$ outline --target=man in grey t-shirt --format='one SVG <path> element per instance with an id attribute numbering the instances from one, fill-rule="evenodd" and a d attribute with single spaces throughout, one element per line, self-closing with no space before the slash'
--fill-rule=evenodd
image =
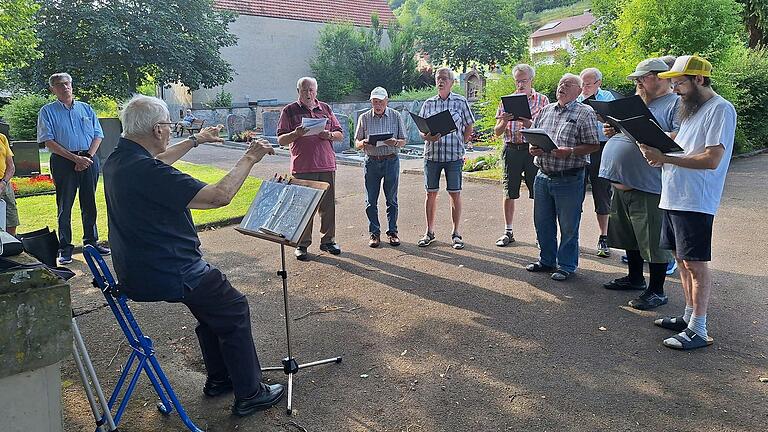
<path id="1" fill-rule="evenodd" d="M 667 303 L 668 299 L 663 290 L 667 267 L 671 254 L 660 247 L 661 213 L 658 207 L 661 193 L 661 169 L 648 165 L 635 141 L 623 134 L 619 134 L 606 124 L 605 132 L 610 138 L 603 151 L 603 161 L 599 175 L 612 183 L 614 188 L 608 227 L 608 242 L 611 247 L 626 249 L 629 275 L 606 283 L 604 287 L 611 290 L 644 290 L 639 297 L 629 302 L 629 306 L 642 310 L 652 309 Z M 669 70 L 668 65 L 660 59 L 650 58 L 639 63 L 635 71 L 627 77 L 635 82 L 637 94 L 642 98 L 662 129 L 674 136 L 680 127 L 676 119 L 679 97 L 672 92 L 669 79 L 658 78 L 658 73 Z M 649 262 L 650 280 L 647 286 L 643 274 L 644 261 Z"/>

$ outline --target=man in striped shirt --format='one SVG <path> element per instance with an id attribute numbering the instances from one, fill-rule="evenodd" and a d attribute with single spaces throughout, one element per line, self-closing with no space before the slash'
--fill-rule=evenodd
<path id="1" fill-rule="evenodd" d="M 505 232 L 496 242 L 496 246 L 503 247 L 515 241 L 512 226 L 516 200 L 520 197 L 520 182 L 522 173 L 528 192 L 529 198 L 533 199 L 533 185 L 538 169 L 533 162 L 533 156 L 530 155 L 528 145 L 524 140 L 521 130 L 532 125 L 532 119 L 516 118 L 513 114 L 505 113 L 501 101 L 497 110 L 494 132 L 496 136 L 504 136 L 504 146 L 501 157 L 502 165 L 502 183 L 504 191 L 503 207 L 505 223 Z M 543 107 L 549 104 L 548 97 L 535 91 L 532 85 L 535 74 L 535 70 L 527 64 L 519 64 L 513 67 L 512 74 L 515 80 L 516 94 L 525 94 L 528 98 L 528 102 L 532 117 L 536 118 Z"/>
<path id="2" fill-rule="evenodd" d="M 534 162 L 539 168 L 534 185 L 534 223 L 540 248 L 540 260 L 525 267 L 532 272 L 550 272 L 552 280 L 561 281 L 568 279 L 578 267 L 578 238 L 584 191 L 585 166 L 589 163 L 589 154 L 597 150 L 599 146 L 595 112 L 591 107 L 576 101 L 581 91 L 582 81 L 579 76 L 567 73 L 560 80 L 556 91 L 557 102 L 547 105 L 535 120 L 533 126 L 544 130 L 558 147 L 547 154 L 539 147 L 531 146 L 530 152 L 534 157 Z M 558 246 L 557 231 L 558 223 L 560 228 L 560 243 Z"/>
<path id="3" fill-rule="evenodd" d="M 380 227 L 377 205 L 382 182 L 386 201 L 386 210 L 388 226 L 387 234 L 390 245 L 399 247 L 400 243 L 397 227 L 398 207 L 397 196 L 400 166 L 398 154 L 400 148 L 406 145 L 404 124 L 398 112 L 388 107 L 388 92 L 382 87 L 377 87 L 372 90 L 370 97 L 372 108 L 359 116 L 356 129 L 355 138 L 356 148 L 363 150 L 366 155 L 364 170 L 364 179 L 366 190 L 366 212 L 369 222 L 369 246 L 374 248 L 380 245 Z M 392 134 L 390 138 L 374 143 L 369 142 L 370 135 Z"/>
<path id="4" fill-rule="evenodd" d="M 425 247 L 429 245 L 435 240 L 434 227 L 441 171 L 445 171 L 446 185 L 451 201 L 451 214 L 453 223 L 452 244 L 453 249 L 464 249 L 464 243 L 459 230 L 461 211 L 460 191 L 461 193 L 463 159 L 465 152 L 465 144 L 472 136 L 475 119 L 465 98 L 451 91 L 454 80 L 453 72 L 448 66 L 436 70 L 435 77 L 438 94 L 426 100 L 422 106 L 419 115 L 426 118 L 446 110 L 450 112 L 457 127 L 457 130 L 445 136 L 420 133 L 424 141 L 424 170 L 426 195 L 425 208 L 427 228 L 425 235 L 418 241 L 418 246 Z"/>

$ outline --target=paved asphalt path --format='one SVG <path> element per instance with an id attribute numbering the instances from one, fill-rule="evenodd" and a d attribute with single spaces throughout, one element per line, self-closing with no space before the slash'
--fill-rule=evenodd
<path id="1" fill-rule="evenodd" d="M 368 248 L 361 167 L 339 165 L 337 176 L 337 238 L 345 253 L 335 258 L 310 246 L 311 262 L 300 263 L 287 256 L 295 354 L 300 363 L 341 354 L 344 363 L 302 370 L 295 378 L 294 415 L 290 418 L 281 407 L 241 419 L 229 415 L 230 396 L 209 400 L 200 393 L 205 377 L 193 329 L 196 322 L 183 306 L 163 303 L 133 305 L 145 332 L 154 338 L 159 358 L 192 418 L 206 431 L 762 431 L 768 431 L 768 385 L 758 379 L 768 375 L 768 278 L 766 272 L 768 249 L 768 154 L 732 162 L 721 209 L 715 220 L 713 263 L 714 288 L 708 322 L 715 345 L 693 352 L 676 352 L 660 345 L 670 333 L 651 325 L 656 316 L 682 313 L 684 302 L 677 274 L 667 280 L 670 303 L 654 312 L 638 312 L 623 305 L 636 293 L 606 292 L 600 284 L 625 273 L 617 251 L 607 260 L 593 255 L 598 232 L 590 198 L 585 201 L 581 232 L 581 253 L 578 275 L 568 282 L 554 282 L 544 275 L 527 273 L 522 266 L 536 259 L 531 201 L 520 200 L 515 221 L 516 244 L 505 249 L 493 246 L 503 227 L 500 186 L 465 181 L 462 232 L 468 247 L 460 252 L 450 248 L 449 200 L 445 192 L 440 192 L 436 244 L 423 250 L 414 244 L 424 230 L 422 176 L 402 174 L 399 192 L 401 247 Z M 257 350 L 264 365 L 275 364 L 285 355 L 281 284 L 275 273 L 279 264 L 278 246 L 239 234 L 229 226 L 200 234 L 206 259 L 220 267 L 249 298 Z M 111 389 L 128 351 L 108 310 L 101 309 L 78 318 L 105 389 Z M 178 417 L 159 415 L 144 377 L 119 428 L 125 431 L 184 430 Z M 65 422 L 67 431 L 90 430 L 93 421 L 71 360 L 63 363 Z M 204 144 L 184 159 L 229 169 L 242 151 Z M 73 304 L 79 311 L 100 305 L 100 293 L 88 285 L 81 256 L 75 256 L 79 276 L 73 279 Z M 273 156 L 256 165 L 252 174 L 261 178 L 288 171 L 288 158 Z M 286 382 L 283 373 L 265 373 L 272 382 Z M 410 161 L 403 167 L 418 168 L 420 161 Z"/>

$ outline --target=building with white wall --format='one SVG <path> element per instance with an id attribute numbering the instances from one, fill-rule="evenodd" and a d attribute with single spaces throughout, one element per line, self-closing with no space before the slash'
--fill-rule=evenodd
<path id="1" fill-rule="evenodd" d="M 595 21 L 595 17 L 588 11 L 581 15 L 567 18 L 547 23 L 535 31 L 529 38 L 529 51 L 533 62 L 538 64 L 545 63 L 553 63 L 555 59 L 555 53 L 559 50 L 564 50 L 570 53 L 573 52 L 571 41 L 582 36 L 588 28 Z"/>

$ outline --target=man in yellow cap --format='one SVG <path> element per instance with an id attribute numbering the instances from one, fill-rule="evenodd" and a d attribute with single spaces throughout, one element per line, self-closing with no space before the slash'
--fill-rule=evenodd
<path id="1" fill-rule="evenodd" d="M 662 166 L 662 191 L 659 207 L 663 213 L 660 247 L 673 251 L 678 264 L 686 302 L 684 315 L 655 320 L 655 325 L 681 333 L 662 341 L 665 346 L 676 349 L 689 350 L 710 345 L 714 341 L 707 333 L 706 316 L 712 283 L 708 263 L 711 259 L 711 244 L 713 220 L 719 205 L 733 148 L 737 115 L 733 105 L 715 92 L 711 86 L 712 65 L 704 58 L 693 55 L 678 57 L 670 71 L 657 74 L 659 78 L 670 79 L 672 88 L 681 98 L 678 114 L 681 122 L 679 131 L 675 139 L 684 151 L 676 154 L 664 154 L 652 147 L 639 144 L 644 156 L 652 166 Z"/>

